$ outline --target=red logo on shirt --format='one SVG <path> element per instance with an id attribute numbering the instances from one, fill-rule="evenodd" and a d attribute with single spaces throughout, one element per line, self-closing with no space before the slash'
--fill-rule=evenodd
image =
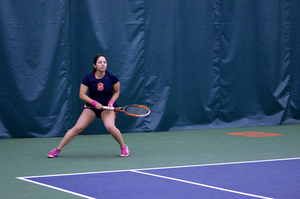
<path id="1" fill-rule="evenodd" d="M 102 91 L 104 88 L 104 84 L 100 82 L 99 82 L 97 86 L 99 91 Z"/>

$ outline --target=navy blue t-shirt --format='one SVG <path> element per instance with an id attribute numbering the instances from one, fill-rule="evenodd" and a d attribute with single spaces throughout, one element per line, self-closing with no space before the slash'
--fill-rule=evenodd
<path id="1" fill-rule="evenodd" d="M 119 82 L 119 79 L 111 72 L 107 71 L 106 70 L 105 75 L 102 79 L 97 79 L 95 76 L 95 72 L 92 72 L 86 75 L 82 82 L 82 84 L 88 87 L 89 89 L 89 97 L 92 99 L 97 101 L 103 105 L 106 106 L 108 105 L 108 102 L 111 98 L 113 94 L 113 85 Z M 94 107 L 90 104 L 85 105 L 90 106 Z"/>

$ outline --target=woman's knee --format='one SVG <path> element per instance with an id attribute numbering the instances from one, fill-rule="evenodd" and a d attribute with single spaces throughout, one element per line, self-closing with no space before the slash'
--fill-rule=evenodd
<path id="1" fill-rule="evenodd" d="M 73 133 L 77 135 L 81 133 L 85 128 L 85 127 L 79 125 L 75 125 L 73 128 Z"/>
<path id="2" fill-rule="evenodd" d="M 112 132 L 116 131 L 117 127 L 116 129 L 115 125 L 111 124 L 105 124 L 105 128 L 110 132 Z"/>

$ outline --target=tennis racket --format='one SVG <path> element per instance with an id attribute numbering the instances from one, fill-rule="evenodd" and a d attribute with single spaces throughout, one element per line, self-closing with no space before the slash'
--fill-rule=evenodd
<path id="1" fill-rule="evenodd" d="M 141 105 L 126 105 L 128 106 L 120 107 L 113 107 L 103 106 L 104 109 L 110 110 L 114 110 L 122 112 L 130 116 L 137 117 L 144 117 L 150 114 L 150 109 L 148 107 Z"/>

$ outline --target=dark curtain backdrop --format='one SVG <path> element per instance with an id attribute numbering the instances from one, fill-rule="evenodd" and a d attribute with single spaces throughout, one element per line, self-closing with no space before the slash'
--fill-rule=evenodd
<path id="1" fill-rule="evenodd" d="M 145 118 L 134 118 L 118 113 L 116 123 L 119 129 L 124 133 L 135 132 L 152 132 L 212 128 L 279 125 L 300 123 L 300 14 L 300 2 L 288 0 L 200 0 L 100 0 L 72 1 L 56 0 L 51 1 L 41 0 L 24 1 L 20 0 L 0 0 L 0 133 L 0 138 L 52 137 L 61 136 L 75 124 L 83 108 L 84 102 L 79 99 L 79 86 L 85 75 L 93 69 L 92 61 L 96 54 L 100 53 L 108 56 L 108 69 L 119 77 L 121 85 L 121 95 L 117 102 L 119 105 L 134 104 L 143 104 L 151 108 L 152 114 Z M 82 134 L 95 134 L 108 133 L 98 118 Z"/>

